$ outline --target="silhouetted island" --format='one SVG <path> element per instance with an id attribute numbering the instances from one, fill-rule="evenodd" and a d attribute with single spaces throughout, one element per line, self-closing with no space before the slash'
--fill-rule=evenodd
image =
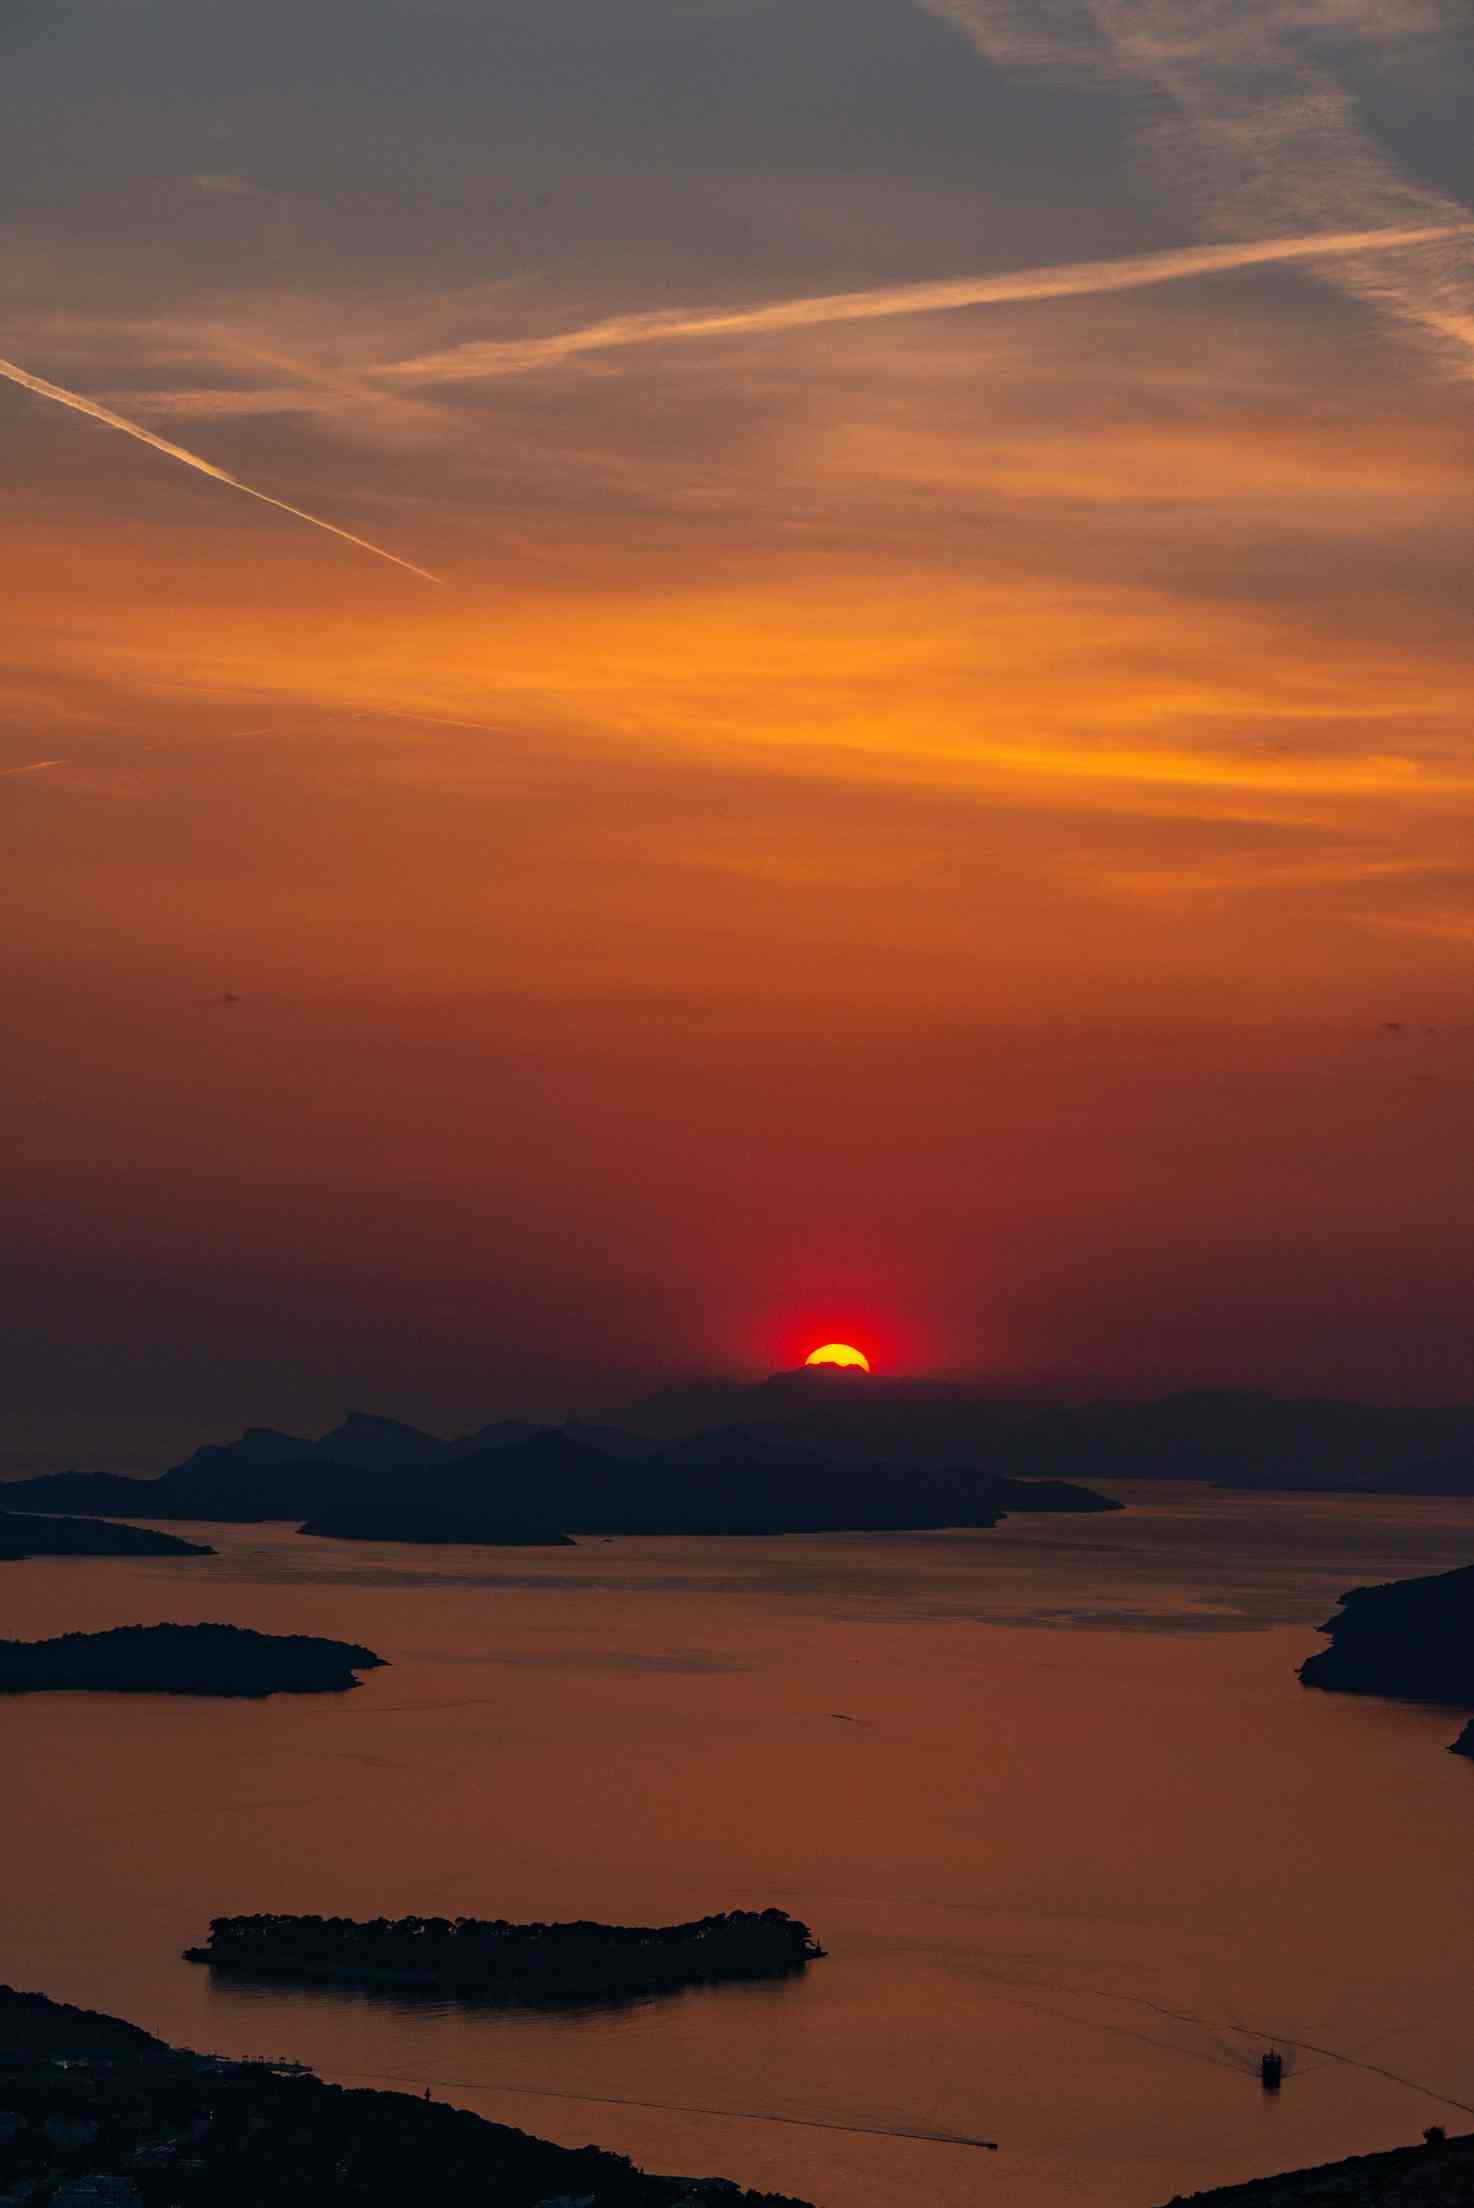
<path id="1" fill-rule="evenodd" d="M 3 2052 L 5 2117 L 0 2124 L 0 2195 L 18 2201 L 63 2198 L 129 2208 L 320 2208 L 324 2202 L 364 2208 L 404 2208 L 411 2202 L 475 2201 L 487 2208 L 694 2208 L 709 2200 L 726 2208 L 805 2208 L 785 2196 L 753 2193 L 719 2178 L 696 2179 L 647 2174 L 623 2156 L 590 2147 L 568 2149 L 417 2094 L 339 2088 L 287 2063 L 233 2061 L 175 2049 L 118 2019 L 0 1987 L 0 2048 Z"/>
<path id="2" fill-rule="evenodd" d="M 1168 2208 L 1266 2208 L 1450 2208 L 1474 2198 L 1474 2134 L 1443 2138 L 1435 2127 L 1420 2145 L 1361 2156 L 1175 2198 Z"/>
<path id="3" fill-rule="evenodd" d="M 312 1636 L 276 1635 L 220 1623 L 169 1624 L 115 1628 L 94 1633 L 74 1632 L 39 1642 L 0 1640 L 0 1693 L 65 1690 L 168 1693 L 233 1697 L 261 1697 L 274 1693 L 341 1692 L 360 1685 L 355 1672 L 380 1666 L 384 1660 L 365 1647 Z"/>
<path id="4" fill-rule="evenodd" d="M 611 1926 L 590 1921 L 520 1924 L 499 1920 L 419 1918 L 359 1920 L 269 1914 L 212 1919 L 208 1944 L 184 1950 L 186 1959 L 228 1972 L 277 1978 L 416 1986 L 520 2003 L 559 2004 L 623 1999 L 724 1980 L 771 1978 L 793 1974 L 824 1953 L 806 1925 L 777 1909 L 730 1912 L 670 1926 Z"/>
<path id="5" fill-rule="evenodd" d="M 78 1556 L 207 1556 L 216 1553 L 211 1547 L 151 1529 L 131 1526 L 100 1518 L 51 1516 L 0 1510 L 0 1561 L 37 1557 Z"/>
<path id="6" fill-rule="evenodd" d="M 1341 1597 L 1341 1612 L 1321 1626 L 1333 1645 L 1302 1663 L 1299 1675 L 1305 1684 L 1333 1691 L 1384 1696 L 1474 1709 L 1474 1569 L 1473 1565 L 1434 1575 L 1351 1590 Z M 1474 1753 L 1473 1725 L 1454 1745 L 1459 1753 Z"/>
<path id="7" fill-rule="evenodd" d="M 993 1527 L 1009 1512 L 1115 1512 L 1121 1503 L 1067 1479 L 1011 1477 L 998 1463 L 927 1463 L 822 1445 L 809 1433 L 736 1424 L 661 1443 L 606 1429 L 532 1429 L 501 1421 L 449 1443 L 389 1420 L 354 1414 L 316 1442 L 253 1427 L 230 1445 L 210 1445 L 156 1479 L 138 1480 L 107 1473 L 62 1472 L 11 1484 L 11 1499 L 37 1507 L 152 1519 L 240 1522 L 293 1519 L 319 1532 L 345 1512 L 439 1513 L 447 1521 L 555 1529 L 566 1535 L 750 1535 Z"/>
<path id="8" fill-rule="evenodd" d="M 574 1546 L 569 1537 L 555 1530 L 519 1522 L 492 1520 L 464 1511 L 409 1504 L 346 1504 L 327 1510 L 298 1529 L 305 1535 L 346 1540 L 395 1543 L 476 1546 Z"/>

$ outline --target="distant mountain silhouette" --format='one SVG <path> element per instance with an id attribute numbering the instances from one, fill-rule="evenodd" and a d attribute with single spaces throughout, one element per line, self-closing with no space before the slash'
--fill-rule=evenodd
<path id="1" fill-rule="evenodd" d="M 252 1429 L 237 1443 L 201 1449 L 160 1479 L 136 1482 L 109 1475 L 62 1474 L 12 1484 L 6 1497 L 38 1508 L 81 1507 L 103 1515 L 230 1522 L 296 1519 L 324 1528 L 347 1512 L 435 1512 L 447 1520 L 548 1528 L 567 1534 L 710 1534 L 992 1526 L 1007 1511 L 1106 1511 L 1120 1505 L 1075 1483 L 1055 1479 L 1022 1481 L 961 1461 L 932 1466 L 851 1446 L 829 1451 L 790 1429 L 736 1426 L 701 1432 L 670 1443 L 645 1443 L 616 1428 L 613 1454 L 567 1429 L 533 1429 L 513 1440 L 499 1421 L 496 1445 L 463 1454 L 459 1444 L 440 1444 L 431 1456 L 419 1431 L 357 1415 L 314 1444 Z M 408 1463 L 392 1461 L 398 1438 L 413 1452 Z M 360 1460 L 348 1463 L 337 1453 L 347 1448 Z"/>
<path id="2" fill-rule="evenodd" d="M 616 1426 L 572 1420 L 565 1423 L 560 1430 L 567 1436 L 617 1459 L 633 1459 L 650 1454 L 656 1444 L 652 1437 Z"/>
<path id="3" fill-rule="evenodd" d="M 535 1423 L 514 1419 L 500 1419 L 442 1446 L 444 1457 L 448 1460 L 477 1454 L 529 1439 L 542 1430 Z"/>
<path id="4" fill-rule="evenodd" d="M 698 1431 L 741 1427 L 750 1433 L 810 1442 L 826 1455 L 901 1458 L 936 1465 L 970 1462 L 1010 1476 L 1105 1480 L 1126 1478 L 1210 1481 L 1228 1487 L 1358 1493 L 1474 1495 L 1474 1406 L 1362 1403 L 1227 1389 L 1188 1389 L 1148 1398 L 1043 1388 L 1011 1388 L 806 1367 L 753 1382 L 702 1379 L 664 1389 L 632 1406 L 629 1423 L 667 1442 Z"/>
<path id="5" fill-rule="evenodd" d="M 360 1412 L 350 1412 L 341 1424 L 318 1440 L 313 1453 L 332 1464 L 367 1469 L 382 1467 L 397 1468 L 443 1462 L 451 1446 L 443 1440 L 397 1420 Z"/>

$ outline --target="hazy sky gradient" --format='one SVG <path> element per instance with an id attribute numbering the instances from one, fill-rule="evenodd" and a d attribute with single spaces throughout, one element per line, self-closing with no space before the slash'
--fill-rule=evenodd
<path id="1" fill-rule="evenodd" d="M 241 11 L 199 0 L 65 0 L 0 22 L 0 353 L 232 477 L 443 580 L 439 589 L 40 395 L 2 382 L 0 813 L 6 817 L 5 1390 L 16 1435 L 154 1419 L 331 1418 L 349 1400 L 434 1422 L 608 1401 L 670 1370 L 775 1364 L 799 1332 L 877 1342 L 910 1369 L 1455 1392 L 1472 1386 L 1474 923 L 1468 578 L 1474 546 L 1474 54 L 1459 10 L 1407 0 L 330 0 Z M 918 313 L 912 287 L 963 282 L 980 303 Z M 1347 233 L 1440 232 L 1399 248 L 1348 250 Z"/>

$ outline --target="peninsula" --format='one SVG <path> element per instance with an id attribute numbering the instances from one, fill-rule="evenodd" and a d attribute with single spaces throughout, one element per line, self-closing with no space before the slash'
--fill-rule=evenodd
<path id="1" fill-rule="evenodd" d="M 108 1556 L 207 1556 L 216 1553 L 211 1547 L 155 1530 L 92 1517 L 46 1516 L 0 1509 L 0 1561 L 37 1557 Z"/>
<path id="2" fill-rule="evenodd" d="M 212 1920 L 207 1944 L 185 1950 L 185 1958 L 225 1972 L 299 1980 L 371 1983 L 448 1991 L 475 1998 L 547 2005 L 627 1999 L 721 1980 L 770 1978 L 793 1974 L 824 1953 L 807 1926 L 778 1909 L 730 1912 L 670 1926 L 612 1926 L 589 1921 L 519 1924 L 499 1920 L 420 1918 L 358 1922 L 350 1919 L 273 1915 L 222 1917 Z"/>
<path id="3" fill-rule="evenodd" d="M 1442 1573 L 1351 1590 L 1341 1597 L 1341 1611 L 1319 1629 L 1330 1637 L 1331 1646 L 1306 1660 L 1298 1673 L 1304 1684 L 1332 1691 L 1374 1695 L 1474 1709 L 1474 1565 Z M 1473 1724 L 1454 1746 L 1459 1753 L 1474 1753 Z"/>
<path id="4" fill-rule="evenodd" d="M 1420 2145 L 1346 2158 L 1340 2161 L 1174 2198 L 1167 2208 L 1450 2208 L 1474 2195 L 1474 2134 L 1445 2138 L 1435 2126 Z"/>
<path id="5" fill-rule="evenodd" d="M 171 2047 L 119 2019 L 0 1987 L 0 2045 L 5 2051 L 4 2119 L 0 2121 L 0 2197 L 12 2201 L 65 2200 L 134 2208 L 165 2202 L 183 2208 L 325 2208 L 400 2208 L 418 2200 L 486 2202 L 488 2208 L 550 2208 L 558 2202 L 604 2208 L 805 2208 L 786 2196 L 754 2193 L 721 2178 L 685 2178 L 645 2173 L 624 2156 L 592 2147 L 566 2148 L 415 2093 L 340 2089 L 291 2064 L 226 2060 Z"/>
<path id="6" fill-rule="evenodd" d="M 270 1634 L 220 1623 L 172 1624 L 115 1628 L 93 1633 L 75 1632 L 36 1642 L 0 1640 L 0 1693 L 66 1690 L 256 1697 L 277 1693 L 341 1692 L 359 1685 L 356 1672 L 381 1665 L 384 1660 L 365 1647 L 311 1636 Z"/>

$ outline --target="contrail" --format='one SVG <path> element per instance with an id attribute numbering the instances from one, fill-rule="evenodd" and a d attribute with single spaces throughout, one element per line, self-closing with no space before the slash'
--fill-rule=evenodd
<path id="1" fill-rule="evenodd" d="M 1348 257 L 1317 274 L 1398 321 L 1466 376 L 1474 373 L 1474 265 L 1467 206 L 1411 178 L 1367 130 L 1358 101 L 1323 58 L 1332 39 L 1355 48 L 1413 48 L 1456 20 L 1437 0 L 1223 0 L 915 0 L 919 8 L 952 24 L 993 65 L 1125 94 L 1147 117 L 1147 147 L 1170 167 L 1175 188 L 1213 229 L 1304 227 L 1323 222 L 1430 226 L 1419 251 L 1393 263 Z"/>
<path id="2" fill-rule="evenodd" d="M 0 769 L 0 778 L 16 777 L 37 773 L 47 769 L 63 765 L 66 761 L 59 759 L 45 759 L 16 766 Z"/>
<path id="3" fill-rule="evenodd" d="M 102 423 L 207 476 L 431 582 L 440 583 L 440 578 L 378 545 L 254 487 L 188 449 L 171 442 L 97 402 L 35 376 L 9 360 L 0 357 L 0 375 L 27 390 Z"/>
<path id="4" fill-rule="evenodd" d="M 993 275 L 916 283 L 871 290 L 794 298 L 721 313 L 694 313 L 680 309 L 620 316 L 544 337 L 470 343 L 386 365 L 379 373 L 399 380 L 449 383 L 527 372 L 591 352 L 996 305 L 1121 292 L 1253 267 L 1404 251 L 1456 237 L 1474 238 L 1474 218 L 1398 227 L 1383 226 L 1173 249 L 1126 259 L 1079 262 Z"/>

